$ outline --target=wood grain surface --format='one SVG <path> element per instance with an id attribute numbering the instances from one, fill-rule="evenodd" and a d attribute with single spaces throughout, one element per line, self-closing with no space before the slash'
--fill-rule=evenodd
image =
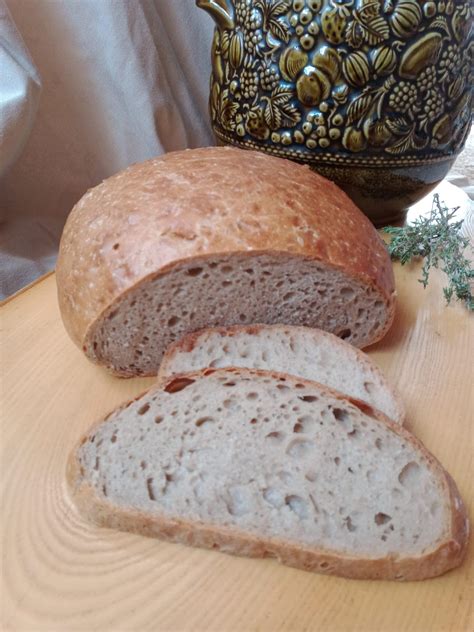
<path id="1" fill-rule="evenodd" d="M 3 306 L 1 316 L 2 332 L 2 558 L 1 629 L 7 631 L 193 631 L 217 631 L 420 632 L 473 630 L 472 589 L 473 548 L 463 566 L 439 578 L 415 583 L 355 581 L 317 575 L 284 567 L 273 561 L 236 558 L 219 553 L 193 549 L 94 527 L 81 518 L 69 498 L 65 483 L 65 460 L 78 437 L 95 420 L 151 384 L 151 379 L 119 380 L 89 363 L 67 337 L 58 313 L 54 276 L 50 276 Z M 472 518 L 473 492 L 472 443 L 473 377 L 472 353 L 474 342 L 472 319 L 461 305 L 446 307 L 441 292 L 442 274 L 434 274 L 427 291 L 418 282 L 419 264 L 402 267 L 395 265 L 399 304 L 394 326 L 384 340 L 368 351 L 398 389 L 407 404 L 409 426 L 454 476 Z"/>

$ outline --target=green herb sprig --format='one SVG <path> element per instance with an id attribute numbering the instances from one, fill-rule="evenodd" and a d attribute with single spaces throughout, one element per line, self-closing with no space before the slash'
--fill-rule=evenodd
<path id="1" fill-rule="evenodd" d="M 416 219 L 413 223 L 402 228 L 394 227 L 386 227 L 384 231 L 393 236 L 387 248 L 392 258 L 400 261 L 402 265 L 408 262 L 413 258 L 421 257 L 425 259 L 422 270 L 422 278 L 418 280 L 426 287 L 428 283 L 430 268 L 439 268 L 448 276 L 448 285 L 442 289 L 448 305 L 454 296 L 459 300 L 464 301 L 468 310 L 474 310 L 474 298 L 472 292 L 471 284 L 474 277 L 474 270 L 465 255 L 466 249 L 472 250 L 468 239 L 459 233 L 464 220 L 451 221 L 459 208 L 448 209 L 444 203 L 440 202 L 439 195 L 434 194 L 432 208 L 429 216 Z"/>

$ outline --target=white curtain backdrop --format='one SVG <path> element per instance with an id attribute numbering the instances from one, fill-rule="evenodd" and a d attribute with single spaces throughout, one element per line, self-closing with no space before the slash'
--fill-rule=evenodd
<path id="1" fill-rule="evenodd" d="M 171 150 L 213 144 L 207 107 L 213 22 L 209 16 L 195 7 L 194 0 L 0 0 L 0 298 L 7 296 L 54 267 L 59 238 L 68 212 L 86 190 L 127 165 Z M 472 182 L 463 177 L 456 184 L 472 187 Z M 468 170 L 472 170 L 472 153 Z"/>
<path id="2" fill-rule="evenodd" d="M 210 17 L 196 7 L 193 0 L 0 0 L 0 235 L 1 295 L 6 296 L 53 267 L 61 230 L 68 212 L 86 190 L 125 166 L 171 150 L 212 144 L 213 140 L 208 120 L 207 103 L 210 68 L 210 49 L 213 25 Z"/>

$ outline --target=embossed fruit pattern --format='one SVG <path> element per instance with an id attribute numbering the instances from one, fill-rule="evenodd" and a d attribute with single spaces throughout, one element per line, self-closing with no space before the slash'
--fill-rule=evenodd
<path id="1" fill-rule="evenodd" d="M 463 142 L 470 125 L 473 78 L 472 70 L 474 43 L 470 37 L 473 9 L 467 0 L 198 0 L 198 5 L 212 13 L 218 24 L 213 41 L 210 110 L 215 131 L 223 140 L 237 137 L 243 145 L 289 146 L 303 156 L 319 149 L 330 154 L 376 153 L 389 159 L 422 152 L 437 155 L 452 154 Z"/>

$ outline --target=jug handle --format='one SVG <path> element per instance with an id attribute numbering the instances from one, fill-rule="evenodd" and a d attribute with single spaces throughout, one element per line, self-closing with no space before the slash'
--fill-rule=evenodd
<path id="1" fill-rule="evenodd" d="M 234 20 L 227 0 L 196 0 L 197 7 L 202 9 L 209 13 L 220 30 L 229 29 L 231 30 L 235 28 Z"/>

